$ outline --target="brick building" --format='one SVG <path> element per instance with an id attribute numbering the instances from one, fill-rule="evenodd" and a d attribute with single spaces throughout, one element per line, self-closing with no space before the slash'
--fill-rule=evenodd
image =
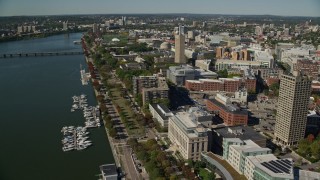
<path id="1" fill-rule="evenodd" d="M 224 86 L 223 82 L 219 80 L 207 79 L 200 79 L 198 80 L 187 80 L 185 84 L 185 86 L 188 90 L 195 91 L 224 91 Z"/>
<path id="2" fill-rule="evenodd" d="M 304 72 L 307 76 L 311 76 L 313 80 L 318 80 L 318 75 L 320 63 L 315 61 L 307 60 L 298 60 L 296 66 L 294 66 L 294 71 L 300 72 Z"/>
<path id="3" fill-rule="evenodd" d="M 232 104 L 229 98 L 220 94 L 218 94 L 215 99 L 210 99 L 206 101 L 206 106 L 209 111 L 213 111 L 215 113 L 221 118 L 223 119 L 224 123 L 225 124 L 229 126 L 240 125 L 247 125 L 248 121 L 248 113 L 246 110 L 242 110 L 238 107 Z"/>
<path id="4" fill-rule="evenodd" d="M 255 92 L 256 88 L 256 79 L 254 78 L 241 78 L 236 77 L 232 78 L 219 78 L 218 80 L 208 79 L 190 80 L 186 80 L 185 85 L 186 88 L 191 91 L 217 91 L 234 92 L 239 91 L 237 90 L 245 88 L 249 91 Z"/>

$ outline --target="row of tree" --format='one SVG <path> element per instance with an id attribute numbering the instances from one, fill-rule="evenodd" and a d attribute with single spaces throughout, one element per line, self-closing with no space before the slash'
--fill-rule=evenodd
<path id="1" fill-rule="evenodd" d="M 316 161 L 320 160 L 320 132 L 315 139 L 315 137 L 313 134 L 309 134 L 306 139 L 303 139 L 299 141 L 298 146 L 297 152 L 304 157 L 312 162 L 316 162 Z"/>
<path id="2" fill-rule="evenodd" d="M 170 177 L 171 180 L 178 179 L 177 175 L 175 175 L 175 171 L 174 167 L 176 167 L 177 163 L 173 157 L 169 156 L 168 156 L 166 152 L 161 150 L 161 146 L 158 144 L 156 140 L 152 139 L 149 140 L 145 143 L 138 143 L 137 139 L 129 139 L 128 142 L 129 144 L 133 149 L 136 154 L 138 159 L 143 163 L 145 168 L 149 175 L 150 180 L 151 179 L 167 179 L 164 177 Z"/>

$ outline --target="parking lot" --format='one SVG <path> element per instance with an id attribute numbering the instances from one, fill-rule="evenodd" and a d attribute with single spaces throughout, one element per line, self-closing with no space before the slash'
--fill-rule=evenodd
<path id="1" fill-rule="evenodd" d="M 253 124 L 255 128 L 256 129 L 261 131 L 266 132 L 272 133 L 274 130 L 275 121 L 276 117 L 277 101 L 277 99 L 269 99 L 264 96 L 259 96 L 258 95 L 257 100 L 248 103 L 249 119 L 252 120 L 256 119 L 258 121 L 257 122 Z"/>

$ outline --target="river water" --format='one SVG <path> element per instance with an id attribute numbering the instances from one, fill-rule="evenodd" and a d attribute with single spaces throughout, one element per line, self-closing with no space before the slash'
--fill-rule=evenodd
<path id="1" fill-rule="evenodd" d="M 80 64 L 85 65 L 84 55 L 70 55 L 65 56 L 26 57 L 6 58 L 0 58 L 0 180 L 19 180 L 23 179 L 30 180 L 85 180 L 98 179 L 99 169 L 99 165 L 109 163 L 114 163 L 114 161 L 104 128 L 98 128 L 90 129 L 89 137 L 94 145 L 85 150 L 79 151 L 63 152 L 61 141 L 62 137 L 61 128 L 68 125 L 84 125 L 84 119 L 81 111 L 70 112 L 72 101 L 71 97 L 83 93 L 88 95 L 88 101 L 89 105 L 97 105 L 92 86 L 82 86 L 80 79 Z M 81 32 L 76 34 L 52 36 L 47 38 L 3 43 L 0 43 L 0 53 L 21 52 L 44 52 L 67 51 L 81 51 L 80 45 L 74 45 L 72 41 L 81 39 Z"/>

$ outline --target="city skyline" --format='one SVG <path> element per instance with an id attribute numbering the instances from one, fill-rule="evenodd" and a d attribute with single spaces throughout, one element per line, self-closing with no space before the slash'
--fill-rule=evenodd
<path id="1" fill-rule="evenodd" d="M 0 0 L 0 16 L 41 15 L 61 15 L 84 14 L 164 14 L 177 13 L 200 14 L 219 14 L 242 15 L 268 15 L 291 16 L 303 16 L 320 17 L 320 1 L 314 0 L 307 0 L 303 1 L 297 0 L 271 0 L 267 1 L 259 0 L 244 0 L 240 1 L 236 0 L 230 0 L 226 2 L 209 0 L 196 1 L 188 0 L 178 0 L 174 1 L 164 0 L 160 1 L 150 0 L 137 0 L 133 1 L 125 0 L 112 1 L 95 0 L 91 1 L 79 0 L 75 1 L 71 0 L 67 1 L 59 0 L 52 2 L 37 0 L 28 0 L 24 1 L 18 0 Z"/>

